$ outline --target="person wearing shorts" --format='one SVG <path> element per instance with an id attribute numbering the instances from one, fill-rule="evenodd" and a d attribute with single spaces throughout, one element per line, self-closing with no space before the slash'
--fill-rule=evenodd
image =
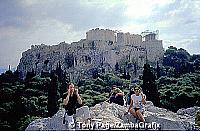
<path id="1" fill-rule="evenodd" d="M 145 94 L 143 94 L 139 86 L 136 86 L 134 89 L 135 94 L 132 94 L 131 96 L 131 100 L 130 105 L 128 111 L 129 112 L 135 117 L 139 119 L 141 122 L 145 122 L 145 120 L 143 116 L 143 112 L 144 112 L 143 106 L 146 102 L 146 98 Z"/>

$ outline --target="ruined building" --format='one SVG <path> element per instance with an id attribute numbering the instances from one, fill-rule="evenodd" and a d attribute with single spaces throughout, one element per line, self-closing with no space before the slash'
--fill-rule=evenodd
<path id="1" fill-rule="evenodd" d="M 142 69 L 143 65 L 147 62 L 153 65 L 158 61 L 162 61 L 164 53 L 163 45 L 162 44 L 162 40 L 158 40 L 158 32 L 153 32 L 145 31 L 140 35 L 120 32 L 107 29 L 102 29 L 96 28 L 86 32 L 86 39 L 81 39 L 80 41 L 69 44 L 62 42 L 60 44 L 51 46 L 42 44 L 40 45 L 32 45 L 30 49 L 22 53 L 22 57 L 19 64 L 17 68 L 21 72 L 21 76 L 24 77 L 27 72 L 33 69 L 37 72 L 35 73 L 40 75 L 41 71 L 46 72 L 56 69 L 57 64 L 60 62 L 62 69 L 70 75 L 71 79 L 78 79 L 81 77 L 90 77 L 93 70 L 97 70 L 101 71 L 102 69 L 106 72 L 115 72 L 115 65 L 118 64 L 120 68 L 125 68 L 129 71 L 132 78 L 140 74 Z"/>

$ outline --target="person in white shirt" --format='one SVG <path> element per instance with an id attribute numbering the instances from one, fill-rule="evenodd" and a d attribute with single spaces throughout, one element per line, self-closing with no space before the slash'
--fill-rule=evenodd
<path id="1" fill-rule="evenodd" d="M 135 94 L 132 94 L 131 96 L 131 100 L 130 105 L 128 111 L 129 112 L 135 117 L 139 119 L 141 122 L 145 122 L 145 120 L 142 114 L 143 114 L 144 111 L 143 106 L 146 102 L 146 95 L 142 93 L 141 89 L 139 88 L 141 87 L 136 86 L 134 89 Z"/>

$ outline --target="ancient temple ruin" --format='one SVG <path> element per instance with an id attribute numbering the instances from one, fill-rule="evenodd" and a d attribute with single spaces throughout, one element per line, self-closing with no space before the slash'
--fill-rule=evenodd
<path id="1" fill-rule="evenodd" d="M 137 34 L 125 33 L 108 29 L 102 29 L 96 28 L 86 32 L 86 39 L 82 39 L 78 42 L 74 42 L 70 44 L 63 42 L 57 45 L 53 45 L 51 46 L 42 44 L 40 45 L 32 45 L 30 49 L 22 53 L 22 57 L 18 66 L 18 71 L 20 71 L 23 78 L 27 72 L 33 69 L 37 72 L 35 73 L 40 75 L 41 71 L 46 72 L 56 69 L 57 64 L 60 62 L 62 70 L 66 71 L 70 75 L 71 79 L 78 79 L 82 76 L 86 77 L 91 75 L 91 71 L 94 69 L 100 70 L 101 72 L 102 68 L 105 72 L 114 72 L 116 63 L 119 64 L 120 67 L 125 68 L 129 71 L 132 78 L 140 74 L 143 66 L 147 62 L 153 65 L 158 61 L 162 61 L 164 50 L 162 40 L 158 40 L 158 31 L 154 32 L 146 31 L 141 34 Z"/>

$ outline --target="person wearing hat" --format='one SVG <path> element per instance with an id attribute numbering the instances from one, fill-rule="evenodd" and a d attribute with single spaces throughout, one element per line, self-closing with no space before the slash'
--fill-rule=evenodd
<path id="1" fill-rule="evenodd" d="M 143 106 L 146 102 L 146 98 L 145 94 L 143 94 L 140 87 L 138 86 L 137 85 L 134 89 L 134 93 L 136 93 L 131 95 L 131 100 L 130 105 L 128 111 L 129 112 L 135 117 L 139 119 L 141 122 L 145 122 L 145 120 L 142 114 L 143 114 L 144 111 Z"/>

